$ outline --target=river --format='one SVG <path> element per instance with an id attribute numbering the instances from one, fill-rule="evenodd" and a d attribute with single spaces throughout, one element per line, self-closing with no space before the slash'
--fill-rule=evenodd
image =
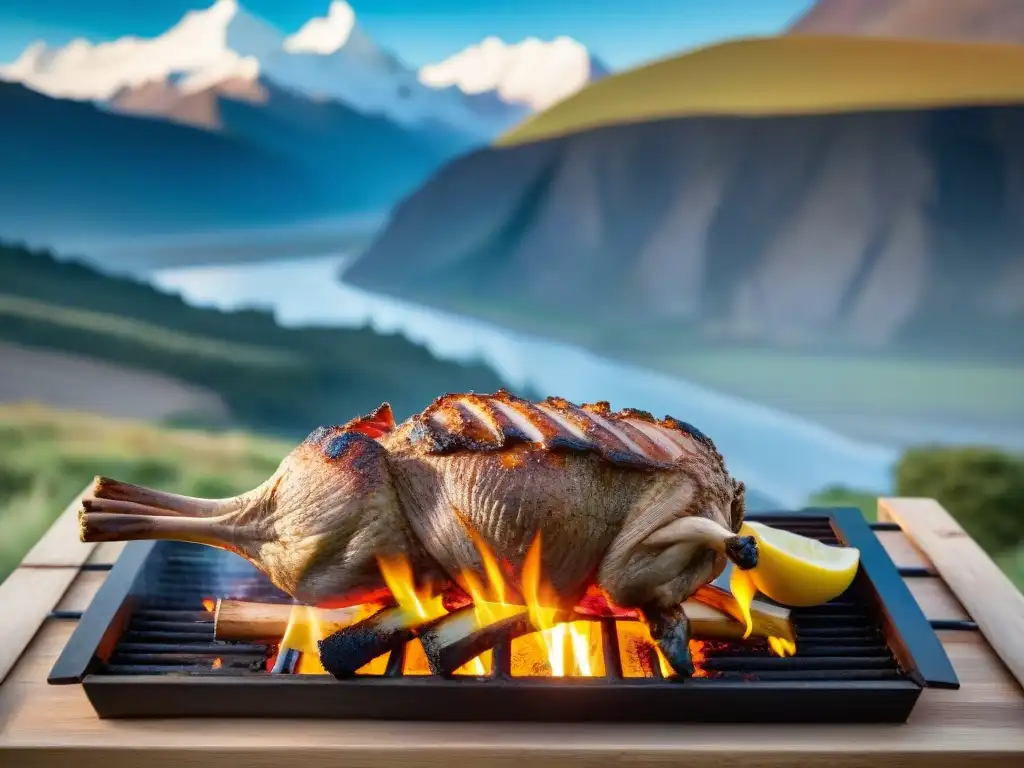
<path id="1" fill-rule="evenodd" d="M 481 360 L 491 365 L 511 386 L 527 386 L 544 395 L 559 395 L 575 402 L 610 401 L 614 408 L 631 407 L 674 416 L 693 424 L 711 436 L 725 457 L 730 471 L 751 488 L 787 507 L 802 506 L 812 493 L 834 483 L 888 493 L 897 450 L 848 438 L 818 424 L 708 389 L 679 378 L 607 359 L 569 344 L 515 333 L 477 320 L 366 292 L 337 280 L 344 257 L 321 257 L 298 260 L 164 270 L 150 276 L 161 289 L 179 293 L 192 304 L 230 309 L 257 307 L 271 309 L 283 326 L 319 325 L 354 326 L 368 325 L 383 332 L 398 332 L 432 350 L 439 357 L 462 361 Z"/>

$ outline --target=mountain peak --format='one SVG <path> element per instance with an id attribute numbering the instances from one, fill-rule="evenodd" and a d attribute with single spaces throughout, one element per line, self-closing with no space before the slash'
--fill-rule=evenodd
<path id="1" fill-rule="evenodd" d="M 512 45 L 492 36 L 449 60 L 417 73 L 362 31 L 352 7 L 343 0 L 332 1 L 322 17 L 311 19 L 289 36 L 245 10 L 240 0 L 217 0 L 206 8 L 187 12 L 168 30 L 152 39 L 129 36 L 98 44 L 79 39 L 63 47 L 31 46 L 12 65 L 0 68 L 0 77 L 13 80 L 52 97 L 124 103 L 198 94 L 217 88 L 219 83 L 252 84 L 262 80 L 304 97 L 339 101 L 365 114 L 385 116 L 405 126 L 444 127 L 473 140 L 488 140 L 524 117 L 532 109 L 541 109 L 571 94 L 605 72 L 580 43 L 565 36 L 547 42 L 533 37 Z M 137 92 L 132 101 L 124 94 Z"/>
<path id="2" fill-rule="evenodd" d="M 130 36 L 96 44 L 78 38 L 62 48 L 51 49 L 41 44 L 32 45 L 10 66 L 0 69 L 0 76 L 20 82 L 35 90 L 54 97 L 107 101 L 124 88 L 176 77 L 190 89 L 206 87 L 210 82 L 229 77 L 253 77 L 259 70 L 259 62 L 280 50 L 283 35 L 267 23 L 243 10 L 236 0 L 217 0 L 208 8 L 186 12 L 175 25 L 159 36 L 148 39 Z"/>
<path id="3" fill-rule="evenodd" d="M 608 74 L 607 68 L 593 56 L 583 44 L 565 35 L 547 41 L 532 36 L 515 43 L 509 43 L 495 36 L 490 36 L 443 61 L 423 67 L 419 74 L 421 82 L 436 88 L 456 86 L 468 95 L 494 91 L 504 101 L 526 106 L 535 111 L 540 111 L 571 95 L 589 83 Z"/>
<path id="4" fill-rule="evenodd" d="M 351 6 L 343 0 L 334 0 L 330 5 L 326 16 L 310 19 L 295 33 L 287 38 L 284 44 L 285 50 L 292 52 L 301 52 L 327 55 L 335 52 L 342 48 L 358 30 L 355 13 Z"/>
<path id="5" fill-rule="evenodd" d="M 217 0 L 207 9 L 188 11 L 178 23 L 161 36 L 155 38 L 153 42 L 163 41 L 167 47 L 188 47 L 196 54 L 215 51 L 230 51 L 239 56 L 263 56 L 281 46 L 282 35 L 269 24 L 245 11 L 236 0 Z"/>

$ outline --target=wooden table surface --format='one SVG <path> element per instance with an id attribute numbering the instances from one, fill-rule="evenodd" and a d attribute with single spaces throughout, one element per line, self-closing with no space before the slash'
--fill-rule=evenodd
<path id="1" fill-rule="evenodd" d="M 974 619 L 982 630 L 938 632 L 961 681 L 960 691 L 924 690 L 908 724 L 895 726 L 559 725 L 192 719 L 120 721 L 98 719 L 79 685 L 49 686 L 45 678 L 75 626 L 75 621 L 48 618 L 51 610 L 83 611 L 106 576 L 102 571 L 81 570 L 82 563 L 113 563 L 120 546 L 78 544 L 74 503 L 0 589 L 3 624 L 0 659 L 0 765 L 22 768 L 38 766 L 189 768 L 204 766 L 291 768 L 410 766 L 642 766 L 731 767 L 784 766 L 843 768 L 850 766 L 1024 766 L 1024 690 L 1011 668 L 1024 678 L 1024 598 L 939 505 L 927 499 L 887 499 L 880 502 L 880 517 L 900 523 L 902 530 L 877 534 L 898 566 L 932 567 L 940 575 L 906 580 L 929 619 Z"/>

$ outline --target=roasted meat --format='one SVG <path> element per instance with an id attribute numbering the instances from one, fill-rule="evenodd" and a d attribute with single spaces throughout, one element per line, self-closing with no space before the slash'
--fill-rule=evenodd
<path id="1" fill-rule="evenodd" d="M 602 591 L 614 604 L 648 611 L 672 609 L 720 574 L 728 557 L 741 569 L 755 566 L 758 552 L 753 539 L 736 535 L 744 518 L 744 487 L 727 473 L 724 461 L 710 439 L 687 423 L 634 410 L 612 412 L 605 402 L 579 407 L 556 397 L 534 404 L 502 391 L 492 395 L 446 394 L 421 413 L 396 427 L 388 405 L 342 426 L 320 427 L 284 459 L 272 478 L 246 494 L 223 500 L 194 499 L 99 478 L 81 505 L 82 540 L 175 539 L 222 547 L 255 563 L 280 588 L 306 604 L 334 607 L 379 599 L 387 592 L 379 560 L 403 557 L 420 584 L 463 586 L 466 572 L 487 579 L 482 549 L 492 552 L 513 592 L 519 589 L 528 549 L 539 536 L 542 574 L 557 608 L 574 606 L 590 588 Z"/>

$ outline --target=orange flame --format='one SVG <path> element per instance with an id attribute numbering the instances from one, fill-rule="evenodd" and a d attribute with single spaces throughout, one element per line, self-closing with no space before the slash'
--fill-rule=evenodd
<path id="1" fill-rule="evenodd" d="M 652 637 L 646 624 L 638 620 L 619 620 L 616 624 L 620 653 L 620 661 L 624 678 L 648 678 L 655 675 L 652 662 L 656 660 L 658 669 L 663 677 L 670 677 L 675 674 L 666 658 Z M 692 661 L 695 667 L 694 677 L 706 677 L 707 673 L 700 666 L 705 661 L 704 642 L 691 640 L 689 646 Z"/>
<path id="2" fill-rule="evenodd" d="M 758 592 L 753 580 L 748 573 L 737 568 L 733 568 L 730 578 L 729 590 L 735 599 L 741 615 L 741 619 L 745 626 L 744 639 L 749 637 L 753 629 L 753 622 L 750 608 Z M 796 644 L 785 638 L 771 636 L 767 638 L 769 649 L 776 655 L 783 658 L 794 655 L 796 651 Z"/>
<path id="3" fill-rule="evenodd" d="M 212 669 L 220 669 L 222 666 L 222 659 L 218 657 L 216 658 L 215 658 L 212 664 Z"/>
<path id="4" fill-rule="evenodd" d="M 411 566 L 406 558 L 399 556 L 388 558 L 378 558 L 378 566 L 392 596 L 401 608 L 427 621 L 440 617 L 446 613 L 441 596 L 432 596 L 429 590 L 417 587 L 412 572 Z M 430 670 L 421 641 L 417 639 L 407 644 L 403 666 L 403 673 L 409 675 L 430 675 Z M 364 672 L 365 666 L 358 673 L 380 674 L 385 670 Z M 374 659 L 367 667 L 379 661 Z M 387 660 L 389 654 L 379 658 Z"/>
<path id="5" fill-rule="evenodd" d="M 324 636 L 317 610 L 306 605 L 296 605 L 292 608 L 287 628 L 281 642 L 279 653 L 287 649 L 297 650 L 300 654 L 297 666 L 295 670 L 295 674 L 327 674 L 320 663 L 319 656 L 318 641 Z"/>
<path id="6" fill-rule="evenodd" d="M 338 612 L 333 612 L 333 619 L 330 624 L 324 621 L 322 610 L 304 605 L 293 605 L 291 611 L 287 627 L 278 648 L 278 655 L 289 649 L 297 650 L 300 654 L 295 674 L 327 674 L 320 661 L 318 644 L 323 638 L 337 630 L 367 618 L 377 612 L 381 606 L 374 604 L 363 604 L 346 613 L 344 623 L 337 622 Z M 356 674 L 383 674 L 389 656 L 385 655 L 370 662 L 358 670 Z M 268 669 L 273 666 L 273 658 L 268 663 Z"/>
<path id="7" fill-rule="evenodd" d="M 479 536 L 469 533 L 479 552 L 485 579 L 469 569 L 458 574 L 471 601 L 478 625 L 487 626 L 525 610 L 538 631 L 512 640 L 512 676 L 579 677 L 604 676 L 605 668 L 601 622 L 586 620 L 558 622 L 560 601 L 542 572 L 542 541 L 539 533 L 530 544 L 522 568 L 520 581 L 522 602 L 511 602 L 517 593 L 509 585 L 498 557 Z M 378 604 L 357 605 L 343 626 L 333 621 L 326 627 L 317 609 L 294 605 L 280 648 L 300 650 L 298 674 L 326 674 L 319 660 L 318 641 L 331 632 L 367 618 L 380 610 Z M 644 623 L 623 613 L 616 625 L 624 677 L 651 677 L 659 667 L 663 677 L 675 674 Z M 441 597 L 428 588 L 416 584 L 409 561 L 402 557 L 378 558 L 379 569 L 396 604 L 428 622 L 447 614 Z M 757 591 L 748 577 L 736 569 L 730 586 L 747 636 L 752 632 L 751 605 Z M 421 642 L 417 639 L 406 645 L 403 667 L 404 675 L 431 675 Z M 492 670 L 493 654 L 487 650 L 455 671 L 456 675 L 484 676 Z M 780 656 L 793 655 L 796 645 L 786 638 L 772 637 L 767 640 L 772 652 Z M 390 654 L 384 654 L 356 671 L 361 675 L 383 675 Z M 704 643 L 691 640 L 690 650 L 697 677 L 706 676 L 700 665 L 704 660 Z"/>
<path id="8" fill-rule="evenodd" d="M 216 606 L 215 601 L 211 598 L 203 598 L 202 603 L 203 607 L 206 612 L 214 612 Z"/>
<path id="9" fill-rule="evenodd" d="M 768 644 L 771 651 L 776 655 L 783 658 L 794 655 L 796 651 L 796 643 L 784 638 L 772 636 L 768 638 Z"/>
<path id="10" fill-rule="evenodd" d="M 484 541 L 467 527 L 470 536 L 478 550 L 487 576 L 487 585 L 482 584 L 476 574 L 469 570 L 461 571 L 460 576 L 472 601 L 477 623 L 481 626 L 489 625 L 513 615 L 521 610 L 521 606 L 511 605 L 505 602 L 508 590 L 498 559 Z M 454 674 L 475 675 L 485 675 L 492 669 L 493 653 L 488 650 L 456 670 Z"/>
<path id="11" fill-rule="evenodd" d="M 430 591 L 417 586 L 413 577 L 411 566 L 406 558 L 400 557 L 378 558 L 378 565 L 387 586 L 396 603 L 404 610 L 426 620 L 438 618 L 446 613 L 440 596 L 432 596 Z"/>
<path id="12" fill-rule="evenodd" d="M 591 677 L 595 675 L 591 659 L 593 655 L 591 634 L 595 625 L 591 622 L 583 621 L 555 624 L 556 611 L 551 607 L 557 605 L 557 600 L 551 592 L 548 584 L 543 580 L 541 565 L 541 536 L 539 532 L 531 543 L 524 561 L 522 573 L 523 594 L 532 624 L 540 630 L 539 634 L 545 650 L 552 677 L 563 677 L 569 674 L 574 676 Z"/>

